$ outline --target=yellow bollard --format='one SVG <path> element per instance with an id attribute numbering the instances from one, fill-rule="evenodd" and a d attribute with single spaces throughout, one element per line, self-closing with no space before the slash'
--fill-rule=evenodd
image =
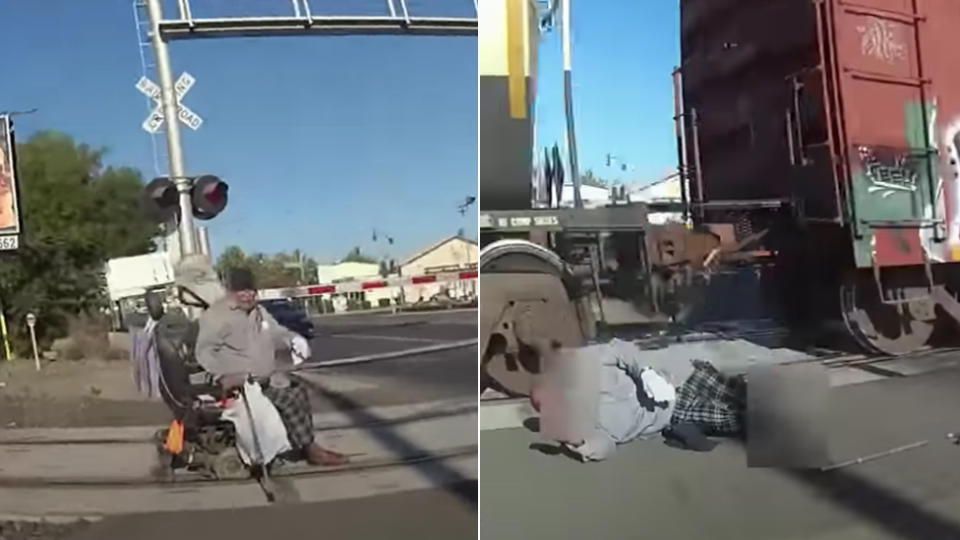
<path id="1" fill-rule="evenodd" d="M 0 333 L 2 336 L 5 356 L 3 357 L 8 361 L 13 359 L 8 333 L 5 314 L 5 312 L 0 306 Z"/>

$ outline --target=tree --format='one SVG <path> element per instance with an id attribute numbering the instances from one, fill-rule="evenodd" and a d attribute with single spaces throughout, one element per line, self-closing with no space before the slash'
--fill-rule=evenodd
<path id="1" fill-rule="evenodd" d="M 291 287 L 302 284 L 303 278 L 308 282 L 315 280 L 317 264 L 315 260 L 304 256 L 298 249 L 291 253 L 279 253 L 272 255 L 257 253 L 247 256 L 239 246 L 229 246 L 219 257 L 216 266 L 219 273 L 224 276 L 231 268 L 249 268 L 254 275 L 260 288 L 276 288 Z M 302 262 L 304 266 L 302 275 L 298 265 Z"/>
<path id="2" fill-rule="evenodd" d="M 230 245 L 221 254 L 216 263 L 216 270 L 221 276 L 225 276 L 229 271 L 238 268 L 247 268 L 251 266 L 247 256 L 241 248 L 235 245 Z"/>
<path id="3" fill-rule="evenodd" d="M 376 258 L 371 257 L 362 253 L 359 247 L 354 247 L 342 260 L 342 262 L 356 262 L 363 263 L 376 264 L 377 262 Z"/>
<path id="4" fill-rule="evenodd" d="M 67 135 L 54 132 L 39 132 L 17 149 L 23 231 L 20 250 L 0 259 L 0 293 L 17 347 L 22 351 L 29 342 L 24 318 L 29 311 L 38 316 L 37 332 L 41 343 L 46 346 L 54 339 L 66 335 L 69 319 L 81 315 L 92 315 L 106 305 L 104 265 L 108 259 L 151 252 L 155 249 L 153 240 L 160 232 L 160 227 L 145 216 L 141 209 L 143 182 L 140 173 L 130 168 L 103 168 L 101 160 L 106 151 L 78 144 Z"/>

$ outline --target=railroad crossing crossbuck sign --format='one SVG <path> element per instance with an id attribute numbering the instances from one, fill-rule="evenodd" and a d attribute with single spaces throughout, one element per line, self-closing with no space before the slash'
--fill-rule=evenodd
<path id="1" fill-rule="evenodd" d="M 164 121 L 160 87 L 152 81 L 145 77 L 141 77 L 136 86 L 139 91 L 152 99 L 156 105 L 142 125 L 143 129 L 150 133 L 157 133 Z M 185 72 L 176 80 L 175 87 L 179 120 L 192 129 L 196 130 L 203 124 L 203 119 L 182 103 L 183 98 L 196 82 L 193 76 Z"/>

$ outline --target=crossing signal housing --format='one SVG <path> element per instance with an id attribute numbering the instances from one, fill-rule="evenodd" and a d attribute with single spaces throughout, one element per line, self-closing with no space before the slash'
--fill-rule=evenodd
<path id="1" fill-rule="evenodd" d="M 146 186 L 144 196 L 144 207 L 147 214 L 152 218 L 160 222 L 166 222 L 172 219 L 177 215 L 178 209 L 178 194 L 175 184 L 168 177 L 160 177 L 153 180 Z"/>
<path id="2" fill-rule="evenodd" d="M 228 185 L 217 177 L 212 175 L 206 175 L 198 177 L 194 180 L 191 194 L 193 213 L 194 217 L 201 220 L 208 220 L 212 219 L 218 215 L 225 209 L 228 199 Z"/>
<path id="3" fill-rule="evenodd" d="M 204 175 L 191 179 L 191 203 L 193 216 L 200 220 L 210 220 L 217 216 L 225 209 L 228 199 L 228 185 L 216 176 L 210 175 Z M 144 207 L 147 214 L 158 222 L 164 223 L 172 220 L 179 215 L 179 194 L 175 184 L 169 177 L 158 177 L 147 184 L 144 194 Z"/>

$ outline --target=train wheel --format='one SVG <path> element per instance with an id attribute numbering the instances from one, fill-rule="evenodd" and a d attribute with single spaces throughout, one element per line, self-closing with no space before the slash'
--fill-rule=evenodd
<path id="1" fill-rule="evenodd" d="M 882 303 L 872 277 L 861 274 L 845 281 L 840 287 L 840 302 L 843 319 L 849 333 L 860 346 L 870 352 L 892 355 L 902 355 L 916 351 L 924 347 L 932 336 L 935 326 L 935 316 L 931 300 L 923 299 L 898 305 Z"/>
<path id="2" fill-rule="evenodd" d="M 585 338 L 582 326 L 583 320 L 570 293 L 571 282 L 564 262 L 552 251 L 530 242 L 518 240 L 504 240 L 489 245 L 480 254 L 480 288 L 481 392 L 489 388 L 513 397 L 529 395 L 535 378 L 540 371 L 539 358 L 534 350 L 518 334 L 518 325 L 539 338 L 556 340 L 563 346 L 574 347 L 583 345 Z"/>

